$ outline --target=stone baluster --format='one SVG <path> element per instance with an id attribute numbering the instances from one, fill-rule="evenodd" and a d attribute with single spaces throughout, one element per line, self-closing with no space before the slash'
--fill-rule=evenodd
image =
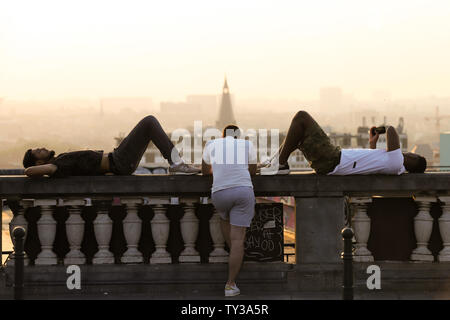
<path id="1" fill-rule="evenodd" d="M 220 220 L 220 216 L 216 209 L 213 206 L 213 214 L 209 222 L 210 232 L 213 243 L 214 250 L 210 253 L 209 258 L 209 263 L 224 263 L 228 262 L 228 252 L 224 249 L 225 241 L 224 237 L 222 233 Z"/>
<path id="2" fill-rule="evenodd" d="M 195 209 L 194 202 L 199 200 L 189 199 L 184 199 L 181 203 L 184 203 L 184 215 L 180 222 L 182 236 L 184 243 L 185 249 L 181 253 L 179 258 L 179 262 L 183 263 L 195 263 L 200 262 L 200 256 L 195 247 L 199 229 L 199 221 L 195 214 Z"/>
<path id="3" fill-rule="evenodd" d="M 167 243 L 169 235 L 170 227 L 170 221 L 166 215 L 167 209 L 166 205 L 170 203 L 169 199 L 163 198 L 154 198 L 149 200 L 148 204 L 153 205 L 154 216 L 151 222 L 151 226 L 152 234 L 155 245 L 155 251 L 152 255 L 150 259 L 150 264 L 169 264 L 173 262 L 171 256 L 167 250 Z"/>
<path id="4" fill-rule="evenodd" d="M 41 251 L 38 255 L 35 261 L 35 265 L 53 265 L 57 264 L 57 255 L 53 251 L 53 244 L 55 239 L 56 233 L 57 221 L 52 217 L 53 211 L 53 207 L 57 205 L 57 199 L 36 199 L 34 202 L 34 206 L 39 206 L 41 209 L 41 216 L 37 223 L 38 235 L 41 245 Z"/>
<path id="5" fill-rule="evenodd" d="M 350 202 L 353 207 L 355 213 L 352 222 L 353 227 L 355 235 L 356 243 L 356 248 L 354 254 L 354 262 L 369 262 L 374 261 L 373 255 L 367 248 L 367 244 L 370 234 L 371 225 L 371 221 L 367 213 L 368 206 L 372 201 L 372 199 L 366 197 L 364 198 L 351 198 Z"/>
<path id="6" fill-rule="evenodd" d="M 138 250 L 138 246 L 142 231 L 142 220 L 139 218 L 138 213 L 139 206 L 143 203 L 143 198 L 121 198 L 121 203 L 125 205 L 127 214 L 123 222 L 123 228 L 124 234 L 127 244 L 127 249 L 121 258 L 121 262 L 130 264 L 135 263 L 143 263 L 143 257 L 142 253 Z"/>
<path id="7" fill-rule="evenodd" d="M 419 210 L 418 214 L 414 217 L 414 229 L 417 242 L 417 248 L 413 250 L 410 259 L 416 262 L 431 262 L 435 260 L 431 252 L 427 247 L 431 236 L 433 224 L 433 219 L 430 214 L 431 203 L 436 201 L 436 198 L 432 197 L 416 197 L 415 200 L 418 204 Z"/>
<path id="8" fill-rule="evenodd" d="M 438 198 L 443 202 L 442 207 L 442 214 L 438 221 L 439 221 L 439 228 L 444 248 L 439 252 L 438 259 L 439 262 L 450 262 L 450 196 L 443 196 Z"/>
<path id="9" fill-rule="evenodd" d="M 94 231 L 99 250 L 94 256 L 92 260 L 93 264 L 114 264 L 114 257 L 113 253 L 109 250 L 109 246 L 111 239 L 112 234 L 113 222 L 108 214 L 111 203 L 111 199 L 101 199 L 97 200 L 92 200 L 98 209 L 97 216 L 93 223 L 94 225 Z"/>
<path id="10" fill-rule="evenodd" d="M 70 250 L 67 254 L 64 259 L 64 265 L 71 265 L 75 264 L 77 265 L 86 263 L 86 259 L 84 254 L 80 250 L 84 235 L 84 227 L 85 223 L 81 216 L 82 209 L 86 204 L 86 199 L 69 199 L 63 201 L 64 205 L 68 207 L 69 216 L 66 222 L 66 233 L 70 248 Z"/>
<path id="11" fill-rule="evenodd" d="M 33 206 L 34 200 L 22 199 L 24 200 L 20 200 L 17 214 L 13 217 L 9 225 L 9 230 L 11 239 L 14 246 L 15 246 L 15 240 L 13 236 L 13 232 L 12 232 L 15 227 L 19 226 L 23 227 L 26 231 L 23 241 L 25 243 L 28 231 L 28 223 L 25 218 L 24 214 L 28 207 Z M 8 266 L 14 266 L 15 262 L 14 252 L 9 256 Z M 29 264 L 29 260 L 25 252 L 24 254 L 24 264 L 25 266 Z"/>

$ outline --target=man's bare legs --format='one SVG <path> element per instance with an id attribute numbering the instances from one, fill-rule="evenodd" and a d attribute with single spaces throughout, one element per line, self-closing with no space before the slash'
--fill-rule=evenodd
<path id="1" fill-rule="evenodd" d="M 230 225 L 229 220 L 223 220 L 221 217 L 220 221 L 222 233 L 228 247 L 231 248 L 230 231 Z"/>
<path id="2" fill-rule="evenodd" d="M 229 258 L 229 265 L 228 278 L 227 285 L 235 285 L 235 280 L 241 268 L 243 260 L 244 254 L 244 244 L 246 231 L 246 227 L 235 226 L 230 224 L 229 221 L 223 220 L 221 218 L 221 226 L 224 237 L 227 244 L 230 249 Z"/>
<path id="3" fill-rule="evenodd" d="M 279 164 L 282 165 L 286 164 L 289 157 L 291 153 L 297 149 L 299 145 L 304 141 L 306 129 L 310 126 L 316 122 L 307 112 L 303 111 L 299 111 L 293 118 L 285 139 L 280 148 Z"/>

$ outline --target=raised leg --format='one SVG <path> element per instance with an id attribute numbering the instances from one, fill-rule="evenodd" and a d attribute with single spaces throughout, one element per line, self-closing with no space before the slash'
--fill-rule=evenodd
<path id="1" fill-rule="evenodd" d="M 279 164 L 286 164 L 290 154 L 298 148 L 298 147 L 303 141 L 307 127 L 316 122 L 307 112 L 303 111 L 298 111 L 292 120 L 288 131 L 285 139 L 280 149 Z"/>

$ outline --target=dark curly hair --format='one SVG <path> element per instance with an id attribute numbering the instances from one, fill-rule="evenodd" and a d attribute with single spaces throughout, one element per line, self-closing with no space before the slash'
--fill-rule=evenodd
<path id="1" fill-rule="evenodd" d="M 223 130 L 223 137 L 231 136 L 235 138 L 236 139 L 240 137 L 241 133 L 241 132 L 238 126 L 231 124 L 229 125 L 227 125 Z"/>
<path id="2" fill-rule="evenodd" d="M 36 160 L 33 154 L 32 153 L 32 149 L 28 149 L 25 153 L 23 160 L 23 164 L 24 168 L 28 168 L 28 167 L 36 165 L 35 164 Z"/>
<path id="3" fill-rule="evenodd" d="M 424 173 L 426 169 L 427 165 L 427 163 L 426 159 L 422 156 L 420 156 L 417 161 L 417 162 L 414 166 L 407 169 L 409 173 Z"/>

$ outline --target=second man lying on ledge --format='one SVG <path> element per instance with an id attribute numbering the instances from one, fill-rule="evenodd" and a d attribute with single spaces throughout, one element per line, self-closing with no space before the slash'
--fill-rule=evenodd
<path id="1" fill-rule="evenodd" d="M 330 175 L 355 175 L 380 174 L 399 175 L 407 171 L 411 173 L 423 173 L 427 167 L 425 158 L 415 153 L 401 153 L 399 137 L 395 129 L 390 126 L 386 128 L 386 138 L 387 146 L 385 150 L 375 148 L 380 134 L 370 129 L 370 149 L 341 149 L 331 143 L 330 139 L 313 118 L 306 111 L 299 111 L 292 120 L 286 138 L 279 151 L 271 160 L 262 166 L 261 172 L 268 174 L 289 174 L 288 156 L 296 149 L 300 149 L 312 168 L 319 174 Z"/>

